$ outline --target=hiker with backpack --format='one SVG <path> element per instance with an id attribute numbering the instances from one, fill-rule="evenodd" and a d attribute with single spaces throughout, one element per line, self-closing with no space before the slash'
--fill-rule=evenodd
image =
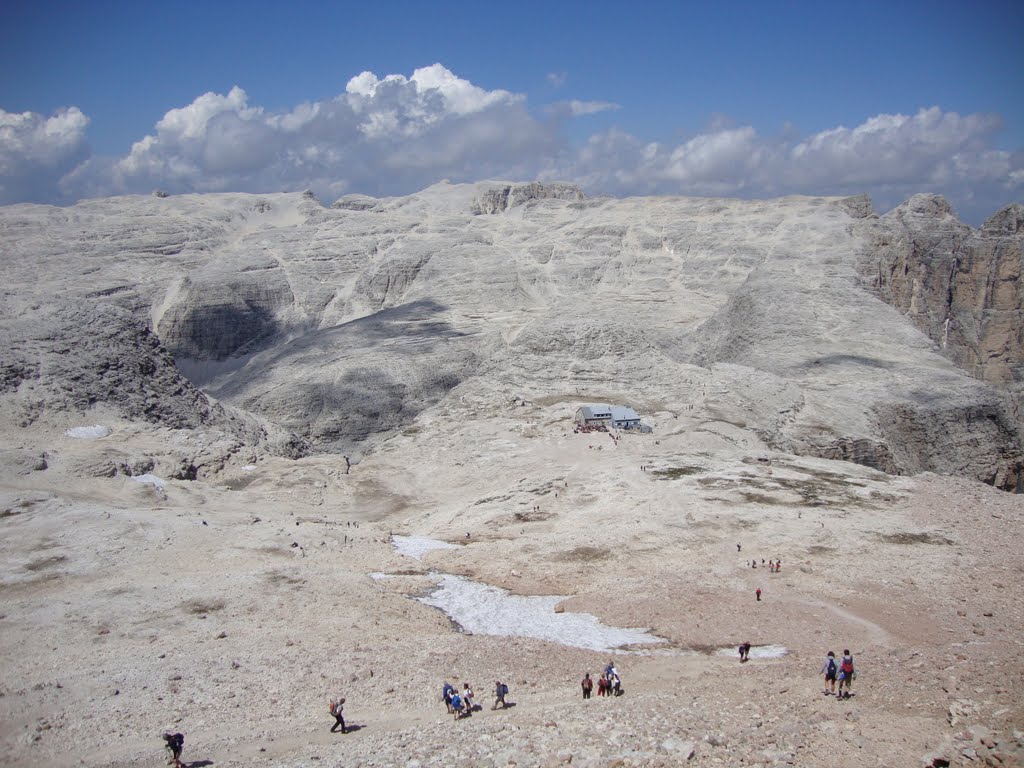
<path id="1" fill-rule="evenodd" d="M 343 706 L 346 700 L 343 696 L 338 698 L 330 700 L 329 707 L 329 713 L 335 717 L 336 722 L 330 730 L 333 734 L 339 726 L 342 734 L 348 733 L 343 715 Z"/>
<path id="2" fill-rule="evenodd" d="M 752 646 L 749 642 L 745 642 L 739 646 L 739 650 L 740 662 L 744 663 L 749 660 L 749 656 L 750 650 Z"/>
<path id="3" fill-rule="evenodd" d="M 450 702 L 454 719 L 457 720 L 461 718 L 464 714 L 463 709 L 463 704 L 461 696 L 456 691 L 452 696 Z"/>
<path id="4" fill-rule="evenodd" d="M 182 768 L 181 756 L 183 748 L 184 738 L 183 734 L 166 732 L 162 736 L 165 742 L 165 747 L 170 754 L 167 763 L 172 764 L 177 768 Z"/>
<path id="5" fill-rule="evenodd" d="M 456 692 L 454 687 L 447 681 L 445 681 L 442 690 L 442 698 L 446 706 L 448 714 L 451 714 L 453 710 L 452 699 Z"/>
<path id="6" fill-rule="evenodd" d="M 505 698 L 509 690 L 507 684 L 500 681 L 496 681 L 495 696 L 495 701 L 492 710 L 497 709 L 499 703 L 503 709 L 508 707 Z"/>
<path id="7" fill-rule="evenodd" d="M 839 666 L 839 676 L 838 674 L 839 689 L 838 698 L 844 698 L 849 699 L 851 696 L 852 681 L 855 675 L 853 659 L 848 648 L 842 652 L 844 654 Z M 843 690 L 845 684 L 845 694 Z"/>
<path id="8" fill-rule="evenodd" d="M 834 695 L 837 677 L 839 669 L 834 652 L 830 650 L 828 653 L 822 668 L 819 674 L 824 674 L 825 684 L 823 692 L 826 695 Z"/>
<path id="9" fill-rule="evenodd" d="M 464 689 L 462 693 L 463 705 L 467 714 L 471 714 L 475 710 L 474 693 L 468 682 L 464 684 Z"/>
<path id="10" fill-rule="evenodd" d="M 589 699 L 593 688 L 593 683 L 589 671 L 581 681 L 582 696 L 584 700 Z"/>

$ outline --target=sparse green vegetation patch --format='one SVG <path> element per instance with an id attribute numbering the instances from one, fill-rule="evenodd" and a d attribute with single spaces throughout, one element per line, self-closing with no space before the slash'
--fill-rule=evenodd
<path id="1" fill-rule="evenodd" d="M 650 473 L 659 479 L 670 480 L 675 480 L 687 476 L 698 474 L 704 471 L 702 467 L 689 465 L 652 470 Z"/>
<path id="2" fill-rule="evenodd" d="M 67 557 L 63 555 L 56 555 L 34 560 L 25 566 L 26 570 L 34 572 L 54 567 L 66 561 Z"/>
<path id="3" fill-rule="evenodd" d="M 922 544 L 945 545 L 952 545 L 953 541 L 946 537 L 928 532 L 920 532 L 916 533 L 906 532 L 898 532 L 889 534 L 878 534 L 877 538 L 887 543 L 906 545 Z"/>
<path id="4" fill-rule="evenodd" d="M 182 602 L 181 608 L 187 612 L 197 615 L 209 614 L 223 609 L 226 605 L 225 601 L 218 599 L 201 599 L 196 598 Z"/>
<path id="5" fill-rule="evenodd" d="M 561 557 L 572 560 L 581 561 L 607 560 L 611 556 L 611 552 L 608 548 L 587 546 L 579 546 L 562 554 Z"/>

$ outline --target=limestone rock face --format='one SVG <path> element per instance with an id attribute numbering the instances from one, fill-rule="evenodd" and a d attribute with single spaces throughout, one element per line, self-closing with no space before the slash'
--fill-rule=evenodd
<path id="1" fill-rule="evenodd" d="M 994 215 L 977 232 L 958 220 L 945 199 L 932 195 L 917 195 L 879 220 L 864 268 L 882 299 L 901 310 L 937 343 L 946 355 L 981 380 L 1006 385 L 1024 382 L 1024 292 L 1020 280 L 1024 259 L 1024 205 L 1011 205 Z"/>
<path id="2" fill-rule="evenodd" d="M 543 184 L 535 182 L 532 183 L 500 186 L 483 191 L 471 207 L 471 212 L 476 215 L 501 213 L 531 201 L 550 199 L 573 201 L 580 201 L 585 199 L 581 189 L 575 185 L 563 183 Z"/>
<path id="3" fill-rule="evenodd" d="M 111 406 L 122 418 L 178 429 L 212 428 L 224 432 L 242 443 L 254 445 L 276 440 L 256 418 L 227 409 L 209 399 L 183 376 L 156 336 L 120 307 L 91 302 L 75 304 L 56 302 L 42 307 L 26 309 L 16 317 L 0 317 L 0 330 L 7 342 L 0 371 L 0 393 L 7 415 L 26 427 L 50 412 L 86 413 L 95 406 Z M 280 446 L 284 454 L 299 455 L 302 451 L 301 441 L 286 437 Z"/>
<path id="4" fill-rule="evenodd" d="M 770 448 L 867 464 L 886 472 L 950 471 L 1013 489 L 1021 477 L 1020 413 L 1004 394 L 1019 378 L 1022 349 L 1020 313 L 1021 212 L 1012 206 L 976 232 L 959 222 L 943 199 L 919 195 L 884 217 L 875 216 L 867 197 L 750 201 L 674 198 L 586 199 L 573 185 L 485 182 L 467 185 L 439 184 L 408 197 L 379 199 L 350 195 L 327 208 L 307 194 L 142 196 L 87 201 L 65 209 L 22 205 L 0 209 L 0 268 L 7 314 L 1 323 L 0 388 L 23 424 L 46 412 L 113 404 L 127 418 L 174 427 L 220 430 L 245 444 L 278 439 L 281 451 L 302 451 L 286 434 L 298 433 L 320 451 L 372 451 L 405 428 L 465 419 L 483 426 L 488 414 L 512 401 L 565 402 L 567 420 L 580 400 L 620 401 L 646 412 L 685 414 L 687 427 L 709 435 L 708 444 Z M 191 462 L 216 467 L 224 452 L 218 447 Z"/>

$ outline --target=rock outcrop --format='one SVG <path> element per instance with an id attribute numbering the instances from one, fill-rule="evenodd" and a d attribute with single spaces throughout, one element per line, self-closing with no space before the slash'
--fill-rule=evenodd
<path id="1" fill-rule="evenodd" d="M 525 184 L 507 185 L 485 190 L 472 205 L 471 212 L 475 215 L 502 213 L 512 208 L 523 205 L 531 201 L 551 199 L 573 201 L 581 201 L 585 198 L 582 190 L 576 185 L 561 183 L 542 184 L 538 182 Z"/>
<path id="2" fill-rule="evenodd" d="M 1016 204 L 999 211 L 977 231 L 959 221 L 946 200 L 936 195 L 917 195 L 879 219 L 863 268 L 873 287 L 885 301 L 901 310 L 913 323 L 939 344 L 944 354 L 978 378 L 996 384 L 1006 385 L 1024 382 L 1024 289 L 1020 281 L 1024 260 L 1024 206 Z"/>
<path id="3" fill-rule="evenodd" d="M 0 396 L 7 416 L 24 428 L 52 413 L 88 414 L 95 406 L 111 409 L 123 419 L 148 423 L 172 429 L 207 429 L 223 433 L 241 444 L 265 446 L 273 452 L 297 457 L 309 449 L 302 441 L 247 414 L 226 408 L 207 397 L 182 375 L 156 335 L 121 308 L 96 302 L 60 303 L 25 310 L 16 317 L 0 317 L 0 331 L 7 342 L 0 370 Z"/>
<path id="4" fill-rule="evenodd" d="M 572 398 L 587 392 L 653 409 L 683 413 L 728 435 L 724 440 L 861 463 L 889 472 L 949 471 L 1016 489 L 1021 472 L 1020 400 L 1006 401 L 1005 390 L 1019 384 L 1021 368 L 1021 208 L 1009 207 L 976 232 L 959 222 L 942 198 L 919 196 L 880 218 L 866 197 L 748 201 L 676 198 L 586 199 L 574 185 L 487 182 L 473 185 L 440 184 L 404 198 L 345 197 L 326 208 L 307 194 L 143 196 L 84 202 L 66 209 L 22 205 L 0 210 L 5 296 L 29 314 L 3 321 L 8 351 L 0 356 L 0 374 L 27 424 L 35 406 L 81 409 L 111 401 L 129 418 L 186 428 L 215 425 L 245 440 L 260 439 L 248 420 L 206 400 L 200 390 L 310 440 L 317 449 L 357 454 L 428 413 L 444 419 L 455 409 L 474 419 L 516 398 Z M 46 347 L 43 359 L 25 350 Z"/>

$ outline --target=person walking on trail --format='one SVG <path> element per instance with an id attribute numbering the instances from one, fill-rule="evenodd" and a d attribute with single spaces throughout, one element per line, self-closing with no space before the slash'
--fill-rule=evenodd
<path id="1" fill-rule="evenodd" d="M 750 650 L 752 646 L 749 642 L 745 642 L 739 646 L 740 663 L 743 663 L 749 661 L 749 656 Z"/>
<path id="2" fill-rule="evenodd" d="M 452 705 L 452 698 L 456 692 L 454 687 L 447 681 L 445 680 L 442 691 L 442 697 L 447 709 L 448 714 L 452 713 L 453 708 Z"/>
<path id="3" fill-rule="evenodd" d="M 473 713 L 475 706 L 474 693 L 468 682 L 464 684 L 464 688 L 462 694 L 464 708 L 467 713 Z"/>
<path id="4" fill-rule="evenodd" d="M 330 730 L 334 734 L 340 725 L 341 733 L 346 734 L 347 730 L 343 715 L 343 706 L 346 700 L 343 696 L 338 698 L 330 700 L 329 709 L 330 714 L 334 716 L 336 721 Z"/>
<path id="5" fill-rule="evenodd" d="M 825 661 L 819 673 L 823 675 L 825 680 L 823 693 L 826 695 L 835 695 L 836 682 L 839 671 L 839 667 L 836 661 L 834 652 L 830 650 L 827 654 Z"/>
<path id="6" fill-rule="evenodd" d="M 606 675 L 603 672 L 598 682 L 598 691 L 597 696 L 602 697 L 608 695 L 609 687 L 609 683 Z"/>
<path id="7" fill-rule="evenodd" d="M 181 756 L 183 748 L 184 739 L 184 735 L 180 733 L 173 733 L 165 732 L 162 736 L 165 742 L 165 747 L 168 751 L 170 756 L 167 761 L 168 765 L 172 764 L 177 768 L 182 768 Z"/>
<path id="8" fill-rule="evenodd" d="M 591 698 L 591 694 L 593 687 L 593 680 L 592 680 L 589 672 L 587 672 L 581 682 L 582 693 L 583 699 L 587 699 Z"/>
<path id="9" fill-rule="evenodd" d="M 849 699 L 851 696 L 852 681 L 855 675 L 853 658 L 849 650 L 845 649 L 843 652 L 843 657 L 840 663 L 838 679 L 839 685 L 839 689 L 838 698 L 844 698 Z M 843 691 L 844 685 L 847 690 Z"/>
<path id="10" fill-rule="evenodd" d="M 463 708 L 463 704 L 461 696 L 457 692 L 453 694 L 451 701 L 452 712 L 456 721 L 464 715 Z"/>
<path id="11" fill-rule="evenodd" d="M 504 683 L 500 681 L 496 681 L 495 696 L 495 701 L 492 710 L 497 709 L 499 703 L 504 710 L 508 705 L 505 700 L 505 697 L 508 693 L 508 686 Z"/>
<path id="12" fill-rule="evenodd" d="M 761 601 L 762 590 L 759 586 L 755 591 L 756 599 L 757 601 Z"/>

